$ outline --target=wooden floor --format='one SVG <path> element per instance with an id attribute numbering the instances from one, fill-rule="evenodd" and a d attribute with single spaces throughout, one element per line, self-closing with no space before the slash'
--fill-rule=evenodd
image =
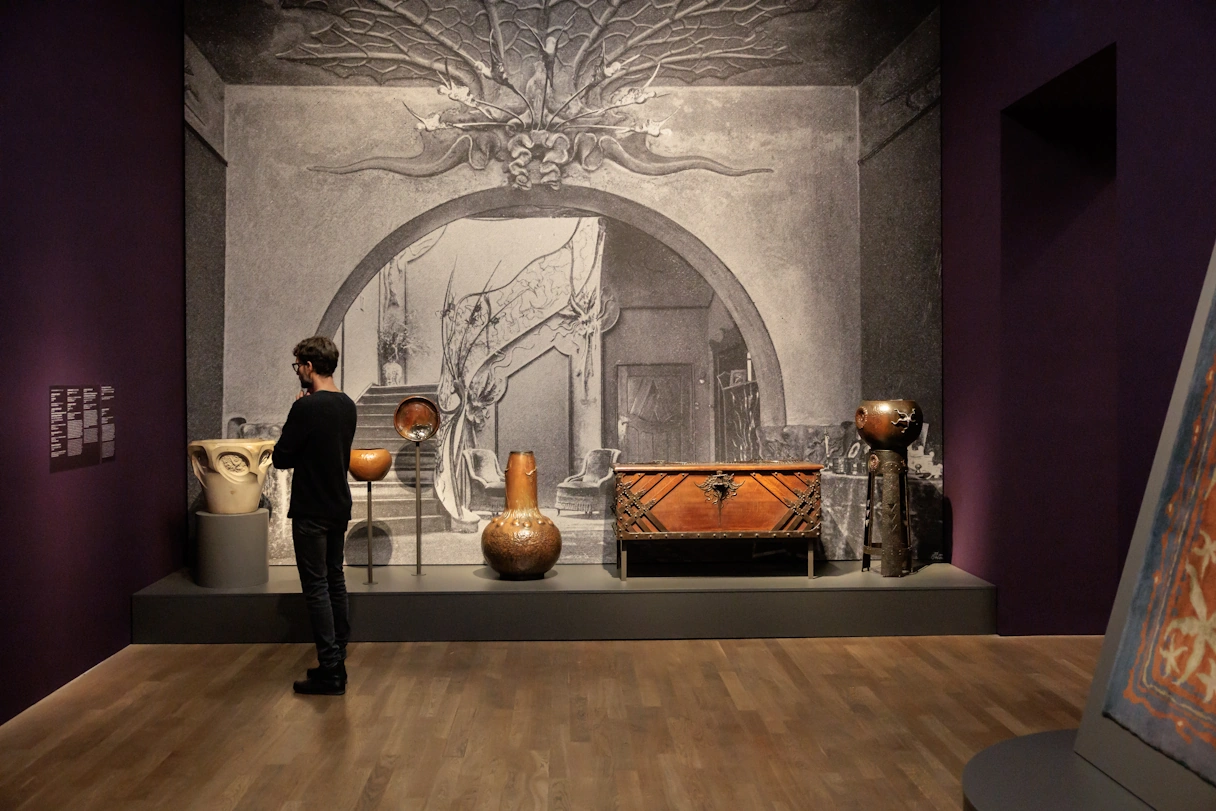
<path id="1" fill-rule="evenodd" d="M 0 809 L 237 809 L 831 809 L 960 808 L 962 767 L 976 751 L 1010 736 L 1078 725 L 1101 638 L 904 637 L 891 639 L 357 644 L 350 647 L 348 693 L 341 698 L 295 696 L 289 683 L 314 661 L 311 645 L 131 646 L 0 728 Z"/>

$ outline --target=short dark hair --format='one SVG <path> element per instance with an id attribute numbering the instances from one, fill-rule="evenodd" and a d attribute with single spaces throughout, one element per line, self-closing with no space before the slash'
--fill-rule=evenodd
<path id="1" fill-rule="evenodd" d="M 293 350 L 294 357 L 302 364 L 311 363 L 314 371 L 323 376 L 332 376 L 337 367 L 339 352 L 338 348 L 330 338 L 323 336 L 313 336 L 303 340 L 296 345 Z"/>

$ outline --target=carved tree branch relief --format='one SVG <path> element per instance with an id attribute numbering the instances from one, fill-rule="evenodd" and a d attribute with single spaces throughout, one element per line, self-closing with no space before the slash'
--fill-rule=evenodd
<path id="1" fill-rule="evenodd" d="M 819 0 L 283 0 L 283 6 L 324 12 L 331 20 L 278 58 L 314 65 L 342 77 L 368 76 L 378 81 L 431 80 L 452 106 L 426 117 L 409 110 L 424 141 L 423 153 L 413 157 L 374 156 L 347 165 L 313 168 L 334 173 L 382 170 L 413 177 L 433 177 L 465 164 L 479 170 L 501 164 L 515 188 L 528 189 L 538 182 L 557 189 L 573 166 L 592 172 L 608 161 L 638 174 L 665 175 L 697 168 L 730 176 L 772 171 L 764 168 L 737 168 L 701 155 L 663 156 L 650 150 L 655 141 L 671 134 L 664 121 L 642 116 L 647 103 L 661 94 L 652 86 L 658 80 L 728 79 L 746 71 L 796 63 L 786 46 L 766 33 L 763 24 L 783 15 L 812 9 Z"/>

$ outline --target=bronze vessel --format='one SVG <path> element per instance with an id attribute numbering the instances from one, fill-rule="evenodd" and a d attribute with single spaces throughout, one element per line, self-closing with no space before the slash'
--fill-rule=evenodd
<path id="1" fill-rule="evenodd" d="M 514 451 L 510 453 L 505 476 L 505 511 L 491 519 L 482 534 L 482 552 L 487 564 L 504 579 L 519 580 L 540 578 L 555 565 L 561 553 L 561 533 L 551 520 L 538 510 L 535 456 L 531 451 Z"/>
<path id="2" fill-rule="evenodd" d="M 860 437 L 874 450 L 891 450 L 904 452 L 920 435 L 923 423 L 923 415 L 915 400 L 868 400 L 862 402 L 856 412 L 855 421 Z"/>

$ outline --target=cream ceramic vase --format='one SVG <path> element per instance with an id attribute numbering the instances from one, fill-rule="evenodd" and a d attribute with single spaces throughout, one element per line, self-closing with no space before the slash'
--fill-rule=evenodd
<path id="1" fill-rule="evenodd" d="M 271 465 L 272 454 L 275 442 L 266 440 L 253 441 L 215 439 L 194 441 L 187 446 L 193 470 L 205 493 L 208 512 L 219 514 L 240 514 L 254 512 L 258 507 L 267 472 Z"/>

